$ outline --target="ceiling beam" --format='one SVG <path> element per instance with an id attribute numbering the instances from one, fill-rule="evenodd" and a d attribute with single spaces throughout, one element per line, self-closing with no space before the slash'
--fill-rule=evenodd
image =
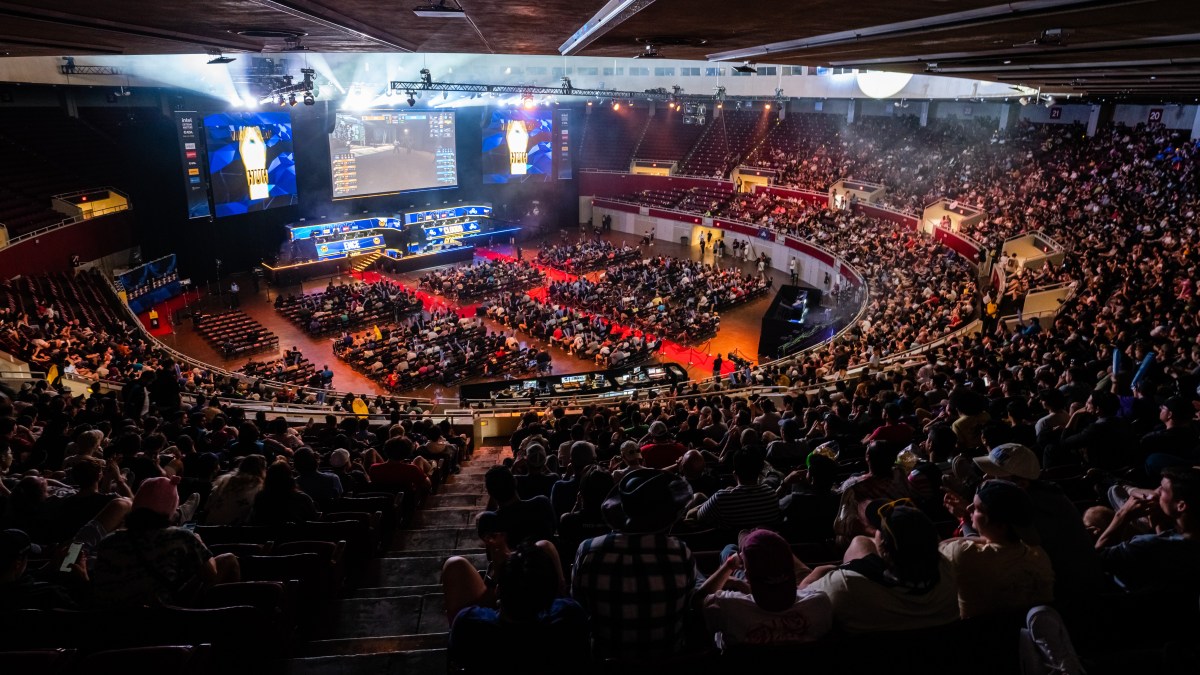
<path id="1" fill-rule="evenodd" d="M 130 35 L 171 42 L 197 45 L 197 52 L 208 46 L 240 51 L 260 51 L 260 45 L 254 42 L 224 38 L 215 38 L 177 31 L 154 28 L 104 19 L 78 16 L 69 13 L 4 2 L 0 2 L 0 15 L 23 20 L 108 32 L 129 36 Z"/>
<path id="2" fill-rule="evenodd" d="M 369 26 L 342 13 L 308 0 L 248 0 L 249 2 L 304 20 L 311 22 L 356 38 L 365 40 L 406 52 L 414 52 L 417 48 L 416 44 L 392 34 L 380 28 Z"/>
<path id="3" fill-rule="evenodd" d="M 922 35 L 935 31 L 951 30 L 1046 16 L 1130 5 L 1151 3 L 1152 0 L 1025 0 L 888 24 L 866 27 L 710 54 L 706 58 L 711 61 L 751 60 L 773 55 L 848 44 L 860 45 L 868 41 Z"/>
<path id="4" fill-rule="evenodd" d="M 1103 41 L 1060 47 L 1042 46 L 1002 49 L 956 52 L 834 61 L 830 61 L 830 67 L 863 67 L 934 62 L 940 63 L 949 62 L 966 64 L 983 60 L 1014 60 L 1029 57 L 1039 60 L 1064 56 L 1119 50 L 1159 49 L 1177 46 L 1186 46 L 1200 43 L 1200 33 L 1154 36 L 1127 40 Z"/>
<path id="5" fill-rule="evenodd" d="M 639 12 L 653 4 L 655 0 L 610 0 L 597 13 L 575 31 L 558 49 L 559 53 L 565 56 L 576 55 L 590 44 Z"/>

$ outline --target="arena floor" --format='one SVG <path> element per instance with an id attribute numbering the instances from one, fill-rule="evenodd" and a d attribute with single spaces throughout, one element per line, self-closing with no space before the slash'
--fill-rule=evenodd
<path id="1" fill-rule="evenodd" d="M 280 352 L 230 359 L 223 357 L 195 332 L 189 320 L 175 326 L 175 332 L 160 337 L 166 344 L 192 357 L 230 369 L 235 370 L 252 358 L 257 361 L 270 361 L 282 355 L 282 350 L 295 346 L 319 368 L 328 364 L 334 373 L 333 385 L 336 390 L 375 394 L 384 392 L 380 386 L 333 356 L 330 338 L 312 338 L 275 311 L 272 302 L 278 293 L 308 293 L 321 291 L 329 284 L 331 277 L 326 276 L 309 280 L 302 284 L 279 288 L 263 285 L 256 294 L 249 279 L 240 280 L 240 309 L 280 337 Z M 707 343 L 692 345 L 693 349 L 668 346 L 665 354 L 658 355 L 652 360 L 679 363 L 695 378 L 711 375 L 711 356 L 719 352 L 724 356 L 734 351 L 756 362 L 761 319 L 778 287 L 788 282 L 788 276 L 782 272 L 767 270 L 774 278 L 774 289 L 769 293 L 721 314 L 721 326 L 718 335 Z M 573 357 L 558 348 L 551 348 L 555 374 L 562 374 L 598 369 L 594 362 Z M 643 256 L 668 255 L 683 258 L 700 259 L 699 247 L 688 248 L 678 243 L 656 241 L 652 248 L 643 250 Z M 381 276 L 415 289 L 422 271 L 403 274 L 369 273 L 368 280 Z M 406 392 L 415 397 L 457 397 L 457 387 L 431 387 Z M 513 246 L 503 245 L 477 251 L 476 259 L 514 255 Z M 460 304 L 447 298 L 422 293 L 425 304 L 461 308 Z M 601 237 L 619 245 L 623 242 L 636 243 L 631 235 L 610 231 Z M 726 267 L 733 265 L 746 272 L 756 270 L 755 263 L 734 262 L 727 256 L 720 263 Z M 201 298 L 199 304 L 212 312 L 219 307 L 217 297 Z M 523 247 L 523 258 L 534 259 L 538 249 Z M 504 326 L 485 318 L 489 330 L 502 330 Z M 545 347 L 545 344 L 518 333 L 518 339 Z M 579 236 L 578 231 L 564 230 L 572 240 Z M 348 276 L 332 277 L 335 283 L 347 282 Z M 472 383 L 500 379 L 480 377 L 472 379 Z M 710 250 L 704 260 L 713 261 Z M 727 360 L 725 369 L 728 373 L 731 367 Z"/>

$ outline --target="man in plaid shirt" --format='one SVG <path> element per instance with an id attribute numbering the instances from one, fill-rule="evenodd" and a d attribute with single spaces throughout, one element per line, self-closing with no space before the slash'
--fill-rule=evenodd
<path id="1" fill-rule="evenodd" d="M 601 656 L 656 656 L 674 653 L 683 646 L 685 612 L 695 587 L 696 571 L 691 553 L 685 544 L 666 533 L 679 517 L 692 492 L 684 478 L 655 469 L 636 469 L 623 477 L 603 505 L 604 518 L 618 531 L 582 542 L 578 550 L 572 580 L 572 596 L 589 612 L 596 655 Z"/>

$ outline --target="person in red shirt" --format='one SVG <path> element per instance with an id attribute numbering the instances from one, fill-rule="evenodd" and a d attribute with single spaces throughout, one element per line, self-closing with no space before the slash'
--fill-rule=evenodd
<path id="1" fill-rule="evenodd" d="M 401 435 L 388 440 L 384 445 L 384 455 L 388 458 L 385 462 L 372 465 L 368 471 L 368 475 L 372 483 L 382 484 L 402 487 L 409 494 L 415 496 L 418 500 L 428 495 L 431 490 L 431 482 L 422 469 L 412 463 L 413 445 L 411 440 Z"/>
<path id="2" fill-rule="evenodd" d="M 915 433 L 914 429 L 907 424 L 901 421 L 902 411 L 899 405 L 895 403 L 891 403 L 884 406 L 883 413 L 884 424 L 878 427 L 870 434 L 863 439 L 864 445 L 876 441 L 885 442 L 899 447 L 910 443 Z"/>
<path id="3" fill-rule="evenodd" d="M 651 424 L 649 428 L 650 442 L 641 446 L 640 450 L 643 456 L 643 460 L 646 466 L 651 468 L 662 469 L 677 463 L 685 452 L 687 447 L 672 438 L 665 423 L 660 420 Z"/>

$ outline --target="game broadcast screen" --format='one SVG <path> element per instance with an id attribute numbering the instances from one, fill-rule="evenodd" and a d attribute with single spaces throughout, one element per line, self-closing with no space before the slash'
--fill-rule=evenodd
<path id="1" fill-rule="evenodd" d="M 455 115 L 453 111 L 392 111 L 340 112 L 336 114 L 335 127 L 329 138 L 334 199 L 394 193 L 412 190 L 453 187 L 458 183 L 456 150 Z"/>
<path id="2" fill-rule="evenodd" d="M 207 143 L 209 170 L 215 215 L 221 217 L 291 205 L 297 203 L 297 191 L 291 118 L 287 112 L 229 112 L 204 116 L 204 126 Z"/>
<path id="3" fill-rule="evenodd" d="M 495 108 L 487 113 L 482 141 L 482 170 L 484 183 L 538 182 L 552 180 L 554 176 L 554 113 L 552 109 L 539 107 L 531 109 L 515 108 Z"/>

